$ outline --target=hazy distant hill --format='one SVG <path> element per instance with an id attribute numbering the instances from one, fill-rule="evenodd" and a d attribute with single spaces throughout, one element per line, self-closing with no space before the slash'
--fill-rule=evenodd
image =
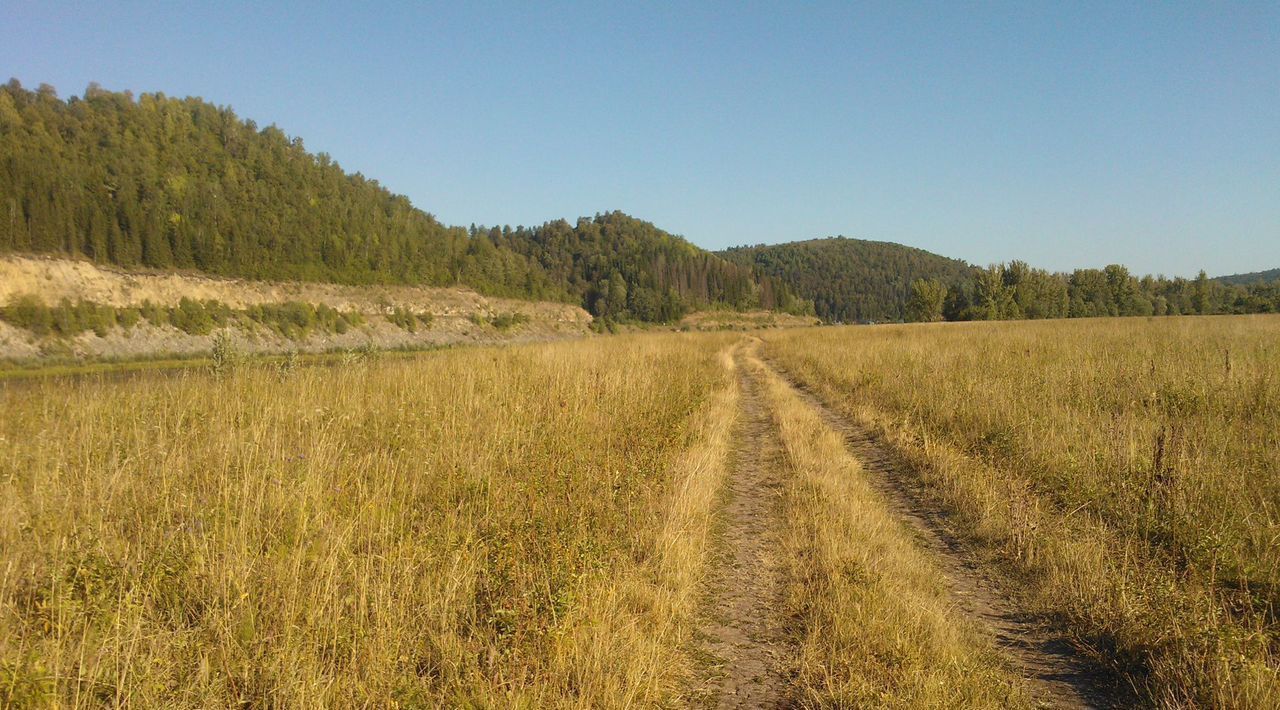
<path id="1" fill-rule="evenodd" d="M 1244 285 L 1266 283 L 1276 281 L 1280 281 L 1280 268 L 1269 270 L 1216 277 L 1214 280 L 1224 284 L 1235 285 Z"/>
<path id="2" fill-rule="evenodd" d="M 230 277 L 357 284 L 464 285 L 490 295 L 580 302 L 597 314 L 620 318 L 676 320 L 687 310 L 718 303 L 738 308 L 795 304 L 786 289 L 768 279 L 759 283 L 750 267 L 728 262 L 646 222 L 613 212 L 572 225 L 560 221 L 529 229 L 470 230 L 445 225 L 371 179 L 347 173 L 326 155 L 307 152 L 301 139 L 238 117 L 232 110 L 197 99 L 106 91 L 91 85 L 83 97 L 58 98 L 51 86 L 28 92 L 13 80 L 0 88 L 0 253 L 64 254 L 117 266 L 193 270 Z"/>
<path id="3" fill-rule="evenodd" d="M 894 243 L 835 237 L 793 243 L 733 248 L 720 253 L 728 260 L 757 268 L 762 274 L 779 278 L 790 285 L 801 298 L 813 300 L 817 316 L 830 321 L 902 320 L 912 281 L 918 278 L 936 279 L 948 284 L 959 283 L 970 276 L 972 269 L 964 262 Z"/>

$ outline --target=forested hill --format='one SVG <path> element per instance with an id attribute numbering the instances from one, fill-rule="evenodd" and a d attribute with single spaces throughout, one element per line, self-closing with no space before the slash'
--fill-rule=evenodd
<path id="1" fill-rule="evenodd" d="M 526 258 L 470 238 L 464 229 L 447 227 L 366 177 L 348 174 L 325 154 L 314 155 L 273 125 L 263 129 L 225 109 L 194 98 L 176 99 L 157 94 L 129 95 L 90 87 L 83 98 L 58 99 L 48 86 L 30 93 L 11 80 L 0 93 L 0 251 L 70 254 L 118 266 L 191 269 L 227 276 L 362 283 L 391 282 L 436 285 L 463 283 L 490 294 L 553 298 L 567 295 Z"/>
<path id="2" fill-rule="evenodd" d="M 0 251 L 70 255 L 124 267 L 176 268 L 244 278 L 322 281 L 353 284 L 392 283 L 439 286 L 465 285 L 488 295 L 581 302 L 594 313 L 619 319 L 670 320 L 693 308 L 716 304 L 742 308 L 779 305 L 804 308 L 770 279 L 756 280 L 751 268 L 729 263 L 647 223 L 617 213 L 534 228 L 482 230 L 447 226 L 361 174 L 348 174 L 326 155 L 307 152 L 301 139 L 238 117 L 232 110 L 197 99 L 106 91 L 92 85 L 83 96 L 60 100 L 51 86 L 29 91 L 13 80 L 0 88 Z"/>
<path id="3" fill-rule="evenodd" d="M 801 298 L 812 300 L 818 316 L 828 321 L 851 322 L 866 320 L 900 320 L 904 318 L 912 282 L 917 279 L 932 279 L 948 285 L 961 282 L 970 276 L 971 270 L 967 263 L 919 249 L 893 243 L 836 237 L 792 243 L 733 248 L 719 253 L 728 260 L 756 268 L 761 274 L 778 278 L 792 286 Z"/>
<path id="4" fill-rule="evenodd" d="M 1280 268 L 1263 271 L 1229 275 L 1217 277 L 1214 280 L 1220 283 L 1231 285 L 1239 285 L 1246 286 L 1252 284 L 1259 284 L 1271 282 L 1280 281 Z"/>
<path id="5" fill-rule="evenodd" d="M 652 321 L 670 321 L 683 315 L 684 304 L 703 306 L 720 303 L 739 308 L 762 308 L 797 313 L 813 311 L 810 303 L 801 300 L 779 279 L 768 275 L 756 276 L 752 266 L 734 263 L 699 248 L 646 222 L 615 211 L 590 219 L 582 218 L 574 226 L 561 219 L 533 228 L 473 230 L 478 236 L 486 234 L 491 242 L 537 261 L 556 284 L 565 284 L 571 293 L 583 300 L 584 305 L 592 314 Z"/>

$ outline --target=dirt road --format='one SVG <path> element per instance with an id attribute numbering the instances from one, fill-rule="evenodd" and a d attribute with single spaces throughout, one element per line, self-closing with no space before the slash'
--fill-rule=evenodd
<path id="1" fill-rule="evenodd" d="M 740 405 L 717 560 L 712 586 L 714 591 L 708 623 L 704 627 L 704 652 L 711 657 L 708 677 L 700 695 L 706 706 L 721 708 L 772 708 L 788 706 L 789 665 L 794 657 L 794 643 L 788 638 L 781 615 L 784 584 L 779 536 L 782 526 L 781 443 L 758 380 L 742 365 L 739 354 Z"/>
<path id="2" fill-rule="evenodd" d="M 1105 708 L 1128 707 L 1130 699 L 1112 673 L 1099 668 L 1074 647 L 1067 636 L 1019 605 L 1010 582 L 1001 578 L 979 552 L 950 531 L 947 512 L 929 500 L 916 485 L 908 464 L 867 428 L 840 415 L 789 379 L 772 362 L 766 365 L 792 387 L 820 416 L 827 426 L 843 435 L 848 451 L 858 459 L 867 478 L 876 487 L 896 517 L 906 524 L 944 572 L 958 611 L 986 628 L 1010 663 L 1026 681 L 1033 697 L 1043 706 L 1057 708 Z"/>
<path id="3" fill-rule="evenodd" d="M 774 708 L 790 706 L 795 698 L 789 689 L 797 649 L 782 617 L 785 569 L 780 540 L 786 471 L 782 443 L 757 371 L 743 365 L 744 353 L 739 351 L 740 406 L 716 563 L 711 580 L 711 595 L 701 650 L 707 661 L 703 681 L 693 697 L 703 706 L 723 708 Z M 1097 668 L 1049 625 L 1019 606 L 1008 582 L 994 573 L 981 554 L 949 531 L 946 512 L 930 503 L 911 483 L 915 479 L 906 464 L 868 429 L 839 415 L 807 392 L 790 385 L 820 415 L 824 423 L 844 437 L 849 453 L 859 460 L 867 477 L 882 495 L 891 512 L 909 528 L 945 574 L 957 611 L 986 628 L 1012 667 L 1024 678 L 1037 703 L 1053 708 L 1111 708 L 1127 704 L 1117 698 L 1115 678 Z M 765 365 L 789 382 L 773 365 Z"/>

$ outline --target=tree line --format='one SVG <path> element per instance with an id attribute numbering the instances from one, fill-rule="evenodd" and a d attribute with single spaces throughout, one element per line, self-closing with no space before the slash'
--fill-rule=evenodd
<path id="1" fill-rule="evenodd" d="M 613 319 L 631 319 L 662 322 L 678 319 L 689 309 L 723 307 L 741 310 L 760 308 L 801 314 L 813 312 L 811 303 L 796 296 L 788 284 L 776 277 L 758 273 L 749 265 L 734 263 L 695 246 L 648 223 L 617 211 L 580 219 L 573 225 L 562 219 L 538 227 L 492 228 L 486 233 L 493 243 L 528 257 L 540 265 L 555 282 L 565 284 L 593 315 Z M 472 234 L 486 234 L 485 229 L 472 227 Z"/>
<path id="2" fill-rule="evenodd" d="M 937 279 L 915 279 L 906 308 L 906 321 L 1039 319 L 1046 318 L 1236 314 L 1280 312 L 1280 281 L 1254 282 L 1242 285 L 1211 279 L 1202 270 L 1195 279 L 1135 276 L 1123 265 L 1109 265 L 1102 269 L 1079 269 L 1069 273 L 1052 273 L 1017 261 L 971 269 L 967 277 L 947 283 Z"/>
<path id="3" fill-rule="evenodd" d="M 776 245 L 762 245 L 733 248 L 720 253 L 728 260 L 753 267 L 763 274 L 790 285 L 800 298 L 812 301 L 817 316 L 829 322 L 896 321 L 906 319 L 906 305 L 911 295 L 911 284 L 918 279 L 931 279 L 947 284 L 959 282 L 969 275 L 970 268 L 965 262 L 940 256 L 926 251 L 893 243 L 835 237 Z"/>
<path id="4" fill-rule="evenodd" d="M 301 139 L 238 117 L 232 110 L 197 99 L 107 91 L 95 85 L 63 101 L 48 84 L 30 92 L 13 79 L 0 88 L 0 251 L 66 255 L 129 268 L 188 269 L 230 277 L 367 284 L 384 283 L 470 287 L 489 295 L 583 303 L 592 313 L 618 319 L 671 321 L 690 309 L 710 306 L 802 309 L 806 306 L 776 279 L 757 279 L 753 269 L 728 262 L 650 224 L 614 212 L 570 225 L 560 220 L 534 228 L 469 229 L 447 226 L 362 174 L 348 174 L 325 153 L 308 153 Z"/>
<path id="5" fill-rule="evenodd" d="M 918 249 L 885 242 L 838 238 L 708 252 L 645 221 L 616 212 L 528 227 L 450 227 L 360 173 L 348 174 L 325 153 L 308 153 L 302 141 L 199 99 L 107 91 L 95 85 L 64 100 L 47 84 L 31 92 L 13 80 L 0 87 L 0 252 L 61 254 L 128 268 L 187 269 L 231 277 L 366 284 L 395 283 L 435 286 L 466 286 L 489 295 L 576 302 L 601 319 L 670 322 L 697 308 L 767 309 L 819 316 L 829 322 L 1035 318 L 1280 311 L 1276 282 L 1263 273 L 1220 280 L 1134 277 L 1122 265 L 1053 274 L 1018 261 L 982 269 Z"/>

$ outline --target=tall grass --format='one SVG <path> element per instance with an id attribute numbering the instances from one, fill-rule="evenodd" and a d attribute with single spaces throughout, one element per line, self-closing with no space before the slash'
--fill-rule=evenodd
<path id="1" fill-rule="evenodd" d="M 1045 609 L 1063 617 L 1082 639 L 1121 663 L 1158 703 L 1237 707 L 1279 707 L 1277 604 L 1280 599 L 1280 317 L 1251 316 L 1170 320 L 1115 320 L 826 329 L 767 334 L 769 356 L 835 407 L 878 427 L 919 464 L 924 481 L 956 510 L 969 534 L 1008 554 Z"/>
<path id="2" fill-rule="evenodd" d="M 379 706 L 487 705 L 608 706 L 670 702 L 678 698 L 712 504 L 723 464 L 735 392 L 722 355 L 726 339 L 661 336 L 494 350 L 478 349 L 294 371 L 242 366 L 219 378 L 199 373 L 124 381 L 40 381 L 0 390 L 0 705 L 228 706 L 232 705 Z"/>
<path id="3" fill-rule="evenodd" d="M 857 460 L 846 450 L 844 440 L 788 385 L 754 361 L 750 364 L 764 380 L 767 396 L 783 444 L 787 483 L 785 493 L 785 557 L 789 561 L 788 612 L 796 621 L 800 651 L 797 696 L 803 705 L 824 707 L 940 708 L 947 707 L 986 708 L 1031 707 L 1025 688 L 995 650 L 993 640 L 956 611 L 942 571 L 917 544 L 909 530 L 889 512 L 886 501 L 872 487 Z"/>

